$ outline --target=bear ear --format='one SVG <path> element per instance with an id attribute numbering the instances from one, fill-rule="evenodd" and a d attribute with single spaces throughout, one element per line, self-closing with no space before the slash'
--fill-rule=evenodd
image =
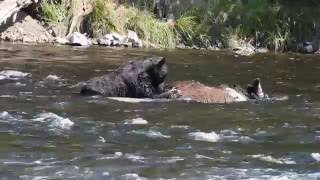
<path id="1" fill-rule="evenodd" d="M 260 84 L 260 78 L 256 78 L 256 80 L 255 78 L 252 84 L 252 85 L 254 88 L 258 88 L 258 87 Z"/>
<path id="2" fill-rule="evenodd" d="M 157 65 L 160 67 L 162 66 L 166 63 L 166 59 L 163 57 L 160 57 L 162 58 L 158 61 Z"/>

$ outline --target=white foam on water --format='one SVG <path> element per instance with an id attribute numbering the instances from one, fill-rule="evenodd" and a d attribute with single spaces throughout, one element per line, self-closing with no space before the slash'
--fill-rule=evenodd
<path id="1" fill-rule="evenodd" d="M 125 154 L 124 158 L 125 157 L 127 159 L 131 160 L 133 162 L 145 162 L 142 160 L 145 160 L 145 158 L 141 156 L 139 156 L 132 154 Z"/>
<path id="2" fill-rule="evenodd" d="M 123 153 L 121 152 L 115 152 L 114 154 L 101 157 L 97 158 L 97 160 L 109 160 L 118 159 L 122 157 L 123 155 Z"/>
<path id="3" fill-rule="evenodd" d="M 0 95 L 0 98 L 17 98 L 17 96 L 13 95 Z"/>
<path id="4" fill-rule="evenodd" d="M 186 126 L 182 125 L 171 125 L 170 128 L 175 129 L 185 129 L 186 130 L 190 128 L 189 126 L 185 125 Z"/>
<path id="5" fill-rule="evenodd" d="M 50 177 L 46 176 L 37 176 L 33 178 L 31 179 L 33 180 L 46 180 Z"/>
<path id="6" fill-rule="evenodd" d="M 317 161 L 318 162 L 320 162 L 320 153 L 311 153 L 311 157 Z"/>
<path id="7" fill-rule="evenodd" d="M 33 120 L 33 121 L 44 122 L 49 122 L 51 127 L 61 129 L 70 130 L 74 124 L 69 118 L 64 118 L 57 115 L 53 113 L 43 113 L 39 115 L 38 116 L 38 117 L 34 119 Z"/>
<path id="8" fill-rule="evenodd" d="M 13 80 L 17 80 L 27 77 L 32 75 L 29 73 L 25 73 L 20 71 L 12 70 L 4 70 L 0 72 L 0 80 L 8 79 Z"/>
<path id="9" fill-rule="evenodd" d="M 56 75 L 49 75 L 44 79 L 49 80 L 57 81 L 62 79 Z"/>
<path id="10" fill-rule="evenodd" d="M 2 111 L 4 112 L 0 112 L 0 118 L 1 122 L 3 122 L 7 123 L 11 121 L 17 121 L 21 120 L 13 116 L 8 112 L 6 111 Z"/>
<path id="11" fill-rule="evenodd" d="M 15 84 L 16 86 L 25 87 L 27 85 L 20 82 L 16 82 Z"/>
<path id="12" fill-rule="evenodd" d="M 196 154 L 195 157 L 197 159 L 205 159 L 214 160 L 214 158 L 213 158 L 199 154 Z"/>
<path id="13" fill-rule="evenodd" d="M 256 141 L 254 139 L 248 136 L 242 134 L 245 130 L 241 128 L 238 128 L 237 131 L 231 130 L 229 129 L 221 130 L 220 133 L 221 140 L 232 142 L 238 142 L 246 144 Z M 237 132 L 240 131 L 242 132 Z"/>
<path id="14" fill-rule="evenodd" d="M 99 136 L 98 141 L 104 143 L 106 143 L 106 140 L 101 136 Z"/>
<path id="15" fill-rule="evenodd" d="M 141 177 L 137 174 L 133 173 L 129 173 L 129 174 L 122 175 L 115 178 L 114 180 L 147 180 L 147 178 Z"/>
<path id="16" fill-rule="evenodd" d="M 285 101 L 289 99 L 289 97 L 287 96 L 277 96 L 279 97 L 274 97 L 270 98 L 271 100 L 280 101 Z"/>
<path id="17" fill-rule="evenodd" d="M 162 138 L 167 139 L 171 138 L 171 136 L 162 134 L 161 132 L 151 130 L 147 131 L 138 131 L 134 130 L 128 133 L 131 133 L 140 135 L 144 135 L 150 138 L 155 139 Z"/>
<path id="18" fill-rule="evenodd" d="M 194 133 L 189 133 L 188 136 L 194 140 L 199 141 L 214 142 L 216 142 L 220 140 L 220 136 L 214 132 L 207 133 L 203 132 L 192 132 Z"/>
<path id="19" fill-rule="evenodd" d="M 296 162 L 292 160 L 281 158 L 278 159 L 273 157 L 269 155 L 268 156 L 260 154 L 258 155 L 251 155 L 250 157 L 262 160 L 262 161 L 271 162 L 269 163 L 284 164 L 289 165 L 296 164 Z"/>
<path id="20" fill-rule="evenodd" d="M 108 97 L 108 99 L 109 99 L 122 102 L 133 103 L 138 103 L 153 102 L 168 102 L 173 100 L 167 99 L 159 99 L 143 98 L 135 98 L 119 97 Z"/>
<path id="21" fill-rule="evenodd" d="M 102 176 L 110 176 L 110 173 L 108 172 L 104 172 L 103 171 Z"/>
<path id="22" fill-rule="evenodd" d="M 139 118 L 132 119 L 128 120 L 125 120 L 123 124 L 130 125 L 144 125 L 148 124 L 148 121 L 144 119 L 139 117 Z"/>
<path id="23" fill-rule="evenodd" d="M 170 158 L 163 161 L 163 163 L 169 163 L 167 164 L 177 163 L 179 161 L 184 161 L 185 159 L 181 157 L 177 156 L 178 157 L 170 157 Z"/>
<path id="24" fill-rule="evenodd" d="M 1 119 L 5 119 L 12 118 L 11 114 L 10 116 L 9 113 L 6 111 L 4 111 L 0 113 L 0 117 Z"/>

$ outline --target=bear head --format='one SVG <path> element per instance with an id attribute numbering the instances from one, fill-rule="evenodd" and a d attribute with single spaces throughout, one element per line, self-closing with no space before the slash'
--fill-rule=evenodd
<path id="1" fill-rule="evenodd" d="M 167 75 L 168 71 L 168 69 L 166 63 L 166 59 L 163 57 L 155 56 L 154 56 L 146 58 L 143 62 L 144 68 L 145 68 L 145 72 L 148 74 L 152 84 L 154 87 L 158 87 L 159 85 L 163 83 Z"/>

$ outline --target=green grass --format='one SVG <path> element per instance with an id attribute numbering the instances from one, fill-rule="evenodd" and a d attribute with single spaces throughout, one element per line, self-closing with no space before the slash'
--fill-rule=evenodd
<path id="1" fill-rule="evenodd" d="M 62 2 L 46 0 L 44 1 L 43 1 L 41 5 L 42 13 L 44 20 L 49 24 L 53 24 L 66 23 L 68 20 L 68 11 L 64 3 Z"/>
<path id="2" fill-rule="evenodd" d="M 137 13 L 134 17 L 129 20 L 125 27 L 127 29 L 133 30 L 134 31 L 138 33 L 139 37 L 140 37 L 148 43 L 152 43 L 164 48 L 174 48 L 176 44 L 176 37 L 173 25 L 171 25 L 168 23 L 161 21 L 157 19 L 147 11 L 142 11 Z"/>
<path id="3" fill-rule="evenodd" d="M 200 22 L 196 16 L 188 15 L 184 15 L 177 19 L 175 26 L 176 32 L 180 42 L 186 45 L 191 46 L 196 45 L 200 47 L 206 47 L 210 46 L 210 38 L 208 35 L 208 30 L 206 26 Z"/>
<path id="4" fill-rule="evenodd" d="M 93 37 L 97 37 L 101 36 L 107 33 L 114 31 L 124 34 L 129 30 L 137 32 L 138 36 L 143 39 L 146 45 L 151 43 L 164 48 L 174 48 L 176 43 L 176 39 L 175 32 L 173 26 L 167 23 L 157 19 L 148 11 L 141 11 L 137 8 L 126 6 L 122 6 L 116 7 L 111 1 L 105 0 L 97 0 L 93 13 L 89 15 L 88 26 L 91 25 L 90 31 Z"/>

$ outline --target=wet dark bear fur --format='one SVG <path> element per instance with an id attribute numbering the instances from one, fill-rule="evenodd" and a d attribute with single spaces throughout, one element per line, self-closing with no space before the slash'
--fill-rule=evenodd
<path id="1" fill-rule="evenodd" d="M 154 98 L 163 92 L 163 83 L 166 77 L 167 73 L 167 66 L 165 63 L 165 58 L 156 56 L 148 57 L 139 60 L 131 61 L 121 66 L 115 71 L 105 75 L 88 80 L 81 88 L 81 94 L 86 95 L 95 95 L 99 94 L 110 97 L 120 97 L 143 98 Z"/>

